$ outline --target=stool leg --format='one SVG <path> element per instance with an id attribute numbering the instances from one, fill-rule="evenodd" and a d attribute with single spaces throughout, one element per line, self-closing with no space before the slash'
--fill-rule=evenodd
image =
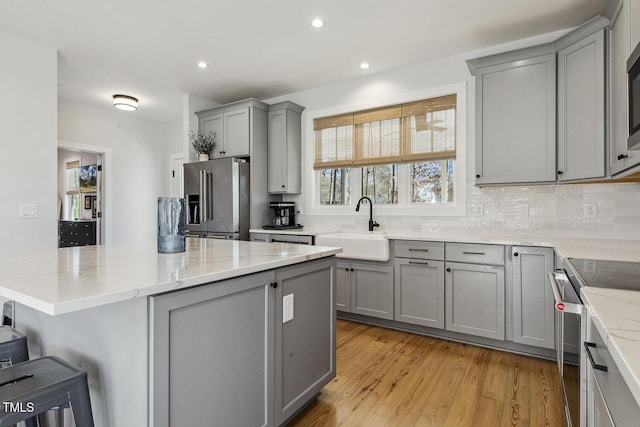
<path id="1" fill-rule="evenodd" d="M 77 427 L 94 427 L 94 423 L 88 386 L 85 375 L 85 380 L 80 382 L 70 391 L 69 395 L 75 423 Z"/>

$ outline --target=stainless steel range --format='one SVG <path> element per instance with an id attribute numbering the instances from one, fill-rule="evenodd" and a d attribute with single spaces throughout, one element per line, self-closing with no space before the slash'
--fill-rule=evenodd
<path id="1" fill-rule="evenodd" d="M 640 291 L 640 263 L 581 259 L 570 259 L 565 262 L 563 269 L 550 274 L 550 281 L 555 300 L 556 316 L 556 346 L 559 370 L 563 385 L 565 405 L 569 427 L 583 427 L 587 426 L 585 413 L 586 403 L 585 382 L 580 380 L 586 378 L 586 362 L 593 359 L 589 356 L 589 348 L 585 344 L 587 337 L 587 322 L 585 308 L 580 293 L 581 287 L 594 287 Z"/>

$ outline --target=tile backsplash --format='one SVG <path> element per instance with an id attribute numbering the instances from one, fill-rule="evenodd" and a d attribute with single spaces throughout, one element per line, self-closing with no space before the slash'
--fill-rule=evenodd
<path id="1" fill-rule="evenodd" d="M 374 219 L 381 225 L 380 230 L 465 233 L 542 237 L 570 237 L 624 239 L 640 239 L 640 183 L 609 183 L 605 184 L 573 184 L 523 187 L 490 187 L 480 188 L 469 185 L 467 192 L 467 214 L 461 217 L 387 216 L 374 214 Z M 366 221 L 362 217 L 305 215 L 303 225 L 320 228 L 362 229 L 366 231 Z"/>

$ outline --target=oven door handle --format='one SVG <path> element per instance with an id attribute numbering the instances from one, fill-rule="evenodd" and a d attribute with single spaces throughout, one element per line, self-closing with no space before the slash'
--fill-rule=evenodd
<path id="1" fill-rule="evenodd" d="M 573 313 L 581 315 L 582 313 L 582 305 L 568 302 L 564 301 L 562 295 L 558 281 L 563 281 L 564 285 L 571 286 L 570 282 L 564 273 L 550 272 L 548 275 L 551 288 L 554 297 L 555 303 L 555 309 L 560 312 L 564 312 Z"/>

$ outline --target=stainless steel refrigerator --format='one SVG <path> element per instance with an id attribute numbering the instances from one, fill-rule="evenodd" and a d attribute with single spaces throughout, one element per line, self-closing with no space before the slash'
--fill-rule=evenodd
<path id="1" fill-rule="evenodd" d="M 187 204 L 187 219 L 186 230 L 187 236 L 249 240 L 249 163 L 233 158 L 222 158 L 201 162 L 184 164 L 184 194 Z"/>

